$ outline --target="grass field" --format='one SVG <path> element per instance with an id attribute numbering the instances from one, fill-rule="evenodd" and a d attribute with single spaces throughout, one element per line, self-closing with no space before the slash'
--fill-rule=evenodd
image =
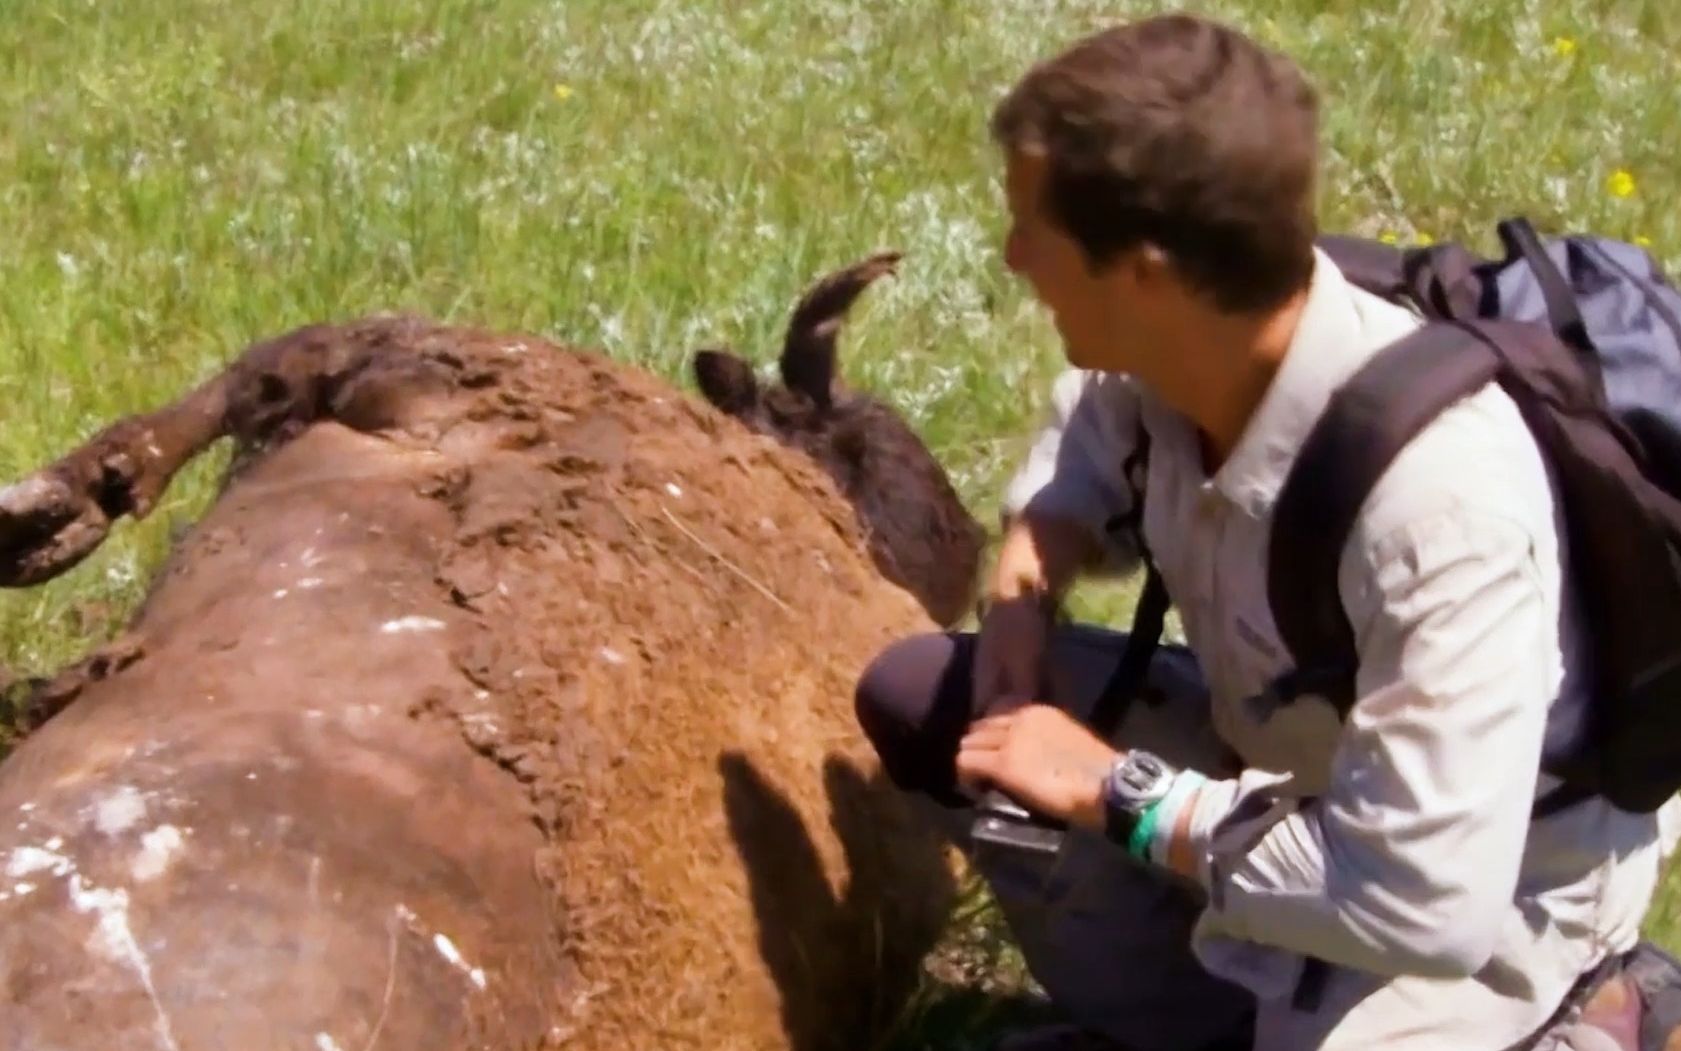
<path id="1" fill-rule="evenodd" d="M 909 251 L 902 277 L 872 293 L 845 347 L 849 376 L 901 406 L 943 457 L 976 510 L 987 514 L 1060 357 L 1048 326 L 1001 267 L 999 166 L 984 132 L 990 103 L 1027 64 L 1081 32 L 1157 5 L 1111 0 L 326 0 L 293 5 L 215 0 L 3 0 L 0 20 L 0 481 L 17 477 L 119 415 L 171 398 L 248 342 L 301 323 L 391 309 L 547 333 L 677 376 L 689 349 L 720 341 L 767 360 L 796 291 L 815 273 L 886 245 Z M 1587 228 L 1645 243 L 1671 267 L 1681 263 L 1674 115 L 1681 111 L 1681 7 L 1668 0 L 1409 0 L 1239 0 L 1190 6 L 1231 20 L 1297 55 L 1325 92 L 1326 173 L 1321 212 L 1327 227 L 1406 240 L 1462 237 L 1491 250 L 1493 220 L 1523 210 L 1548 229 Z M 203 508 L 217 464 L 213 458 L 182 477 L 151 521 L 125 527 L 94 559 L 48 587 L 0 596 L 0 662 L 19 673 L 42 672 L 79 653 L 132 607 L 171 533 Z M 1084 613 L 1119 615 L 1126 594 L 1085 595 Z"/>

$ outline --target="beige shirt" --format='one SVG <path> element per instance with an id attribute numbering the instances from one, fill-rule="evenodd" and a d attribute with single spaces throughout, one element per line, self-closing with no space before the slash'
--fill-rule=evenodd
<path id="1" fill-rule="evenodd" d="M 1269 613 L 1265 573 L 1270 513 L 1293 458 L 1334 388 L 1375 351 L 1419 325 L 1418 316 L 1351 286 L 1323 253 L 1288 356 L 1234 451 L 1213 477 L 1204 476 L 1193 426 L 1124 375 L 1066 371 L 1054 385 L 1052 415 L 1005 495 L 1008 514 L 1030 507 L 1071 515 L 1096 527 L 1134 506 L 1136 495 L 1123 470 L 1141 421 L 1151 437 L 1142 529 L 1210 685 L 1216 730 L 1250 769 L 1203 792 L 1191 824 L 1210 901 L 1195 942 L 1205 965 L 1269 998 L 1289 995 L 1306 955 L 1377 976 L 1410 976 L 1456 990 L 1454 997 L 1407 997 L 1432 1020 L 1406 1030 L 1391 1020 L 1339 1030 L 1338 1048 L 1381 1036 L 1386 1047 L 1496 1047 L 1540 1024 L 1571 982 L 1607 951 L 1632 946 L 1674 836 L 1675 806 L 1658 816 L 1622 814 L 1597 799 L 1532 825 L 1531 803 L 1554 783 L 1537 770 L 1545 734 L 1566 732 L 1583 710 L 1580 639 L 1551 478 L 1512 401 L 1492 385 L 1443 413 L 1405 449 L 1371 494 L 1342 555 L 1338 585 L 1359 648 L 1358 703 L 1345 726 L 1318 697 L 1270 711 L 1256 695 L 1290 664 Z M 1136 552 L 1119 537 L 1111 542 L 1109 568 L 1122 572 L 1136 563 Z M 1245 839 L 1248 831 L 1264 837 L 1219 862 L 1220 843 Z M 1273 793 L 1286 802 L 1258 820 L 1255 807 Z M 1322 1038 L 1299 1033 L 1297 1047 Z"/>

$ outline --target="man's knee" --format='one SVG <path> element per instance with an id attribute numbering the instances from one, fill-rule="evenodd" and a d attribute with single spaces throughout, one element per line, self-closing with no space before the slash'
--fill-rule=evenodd
<path id="1" fill-rule="evenodd" d="M 925 708 L 932 701 L 928 688 L 930 666 L 938 666 L 948 660 L 952 645 L 947 636 L 937 633 L 927 633 L 897 640 L 878 654 L 861 675 L 855 689 L 855 707 L 859 720 L 873 737 L 876 730 L 919 724 L 926 716 Z"/>
<path id="2" fill-rule="evenodd" d="M 899 640 L 882 651 L 861 674 L 854 691 L 855 712 L 860 725 L 877 752 L 888 775 L 902 789 L 924 791 L 947 803 L 964 802 L 955 791 L 955 751 L 968 724 L 972 636 L 930 633 Z"/>

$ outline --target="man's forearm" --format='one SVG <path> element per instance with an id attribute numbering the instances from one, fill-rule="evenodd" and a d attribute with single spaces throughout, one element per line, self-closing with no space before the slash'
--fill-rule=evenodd
<path id="1" fill-rule="evenodd" d="M 1070 588 L 1081 571 L 1098 562 L 1101 557 L 1101 541 L 1085 526 L 1070 518 L 1027 512 L 1014 519 L 1008 526 L 988 595 L 994 601 L 1012 600 L 1028 594 L 1057 600 Z"/>

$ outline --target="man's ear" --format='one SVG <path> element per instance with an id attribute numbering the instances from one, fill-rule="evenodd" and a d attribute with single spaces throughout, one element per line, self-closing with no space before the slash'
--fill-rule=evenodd
<path id="1" fill-rule="evenodd" d="M 1166 251 L 1153 243 L 1145 241 L 1131 249 L 1124 258 L 1123 264 L 1129 268 L 1129 276 L 1140 289 L 1149 290 L 1160 288 L 1166 282 L 1179 282 L 1179 274 L 1172 258 Z"/>
<path id="2" fill-rule="evenodd" d="M 759 395 L 758 383 L 750 365 L 738 356 L 723 350 L 708 349 L 697 352 L 693 362 L 693 370 L 699 389 L 708 402 L 731 416 L 740 416 L 751 410 L 757 403 Z"/>

